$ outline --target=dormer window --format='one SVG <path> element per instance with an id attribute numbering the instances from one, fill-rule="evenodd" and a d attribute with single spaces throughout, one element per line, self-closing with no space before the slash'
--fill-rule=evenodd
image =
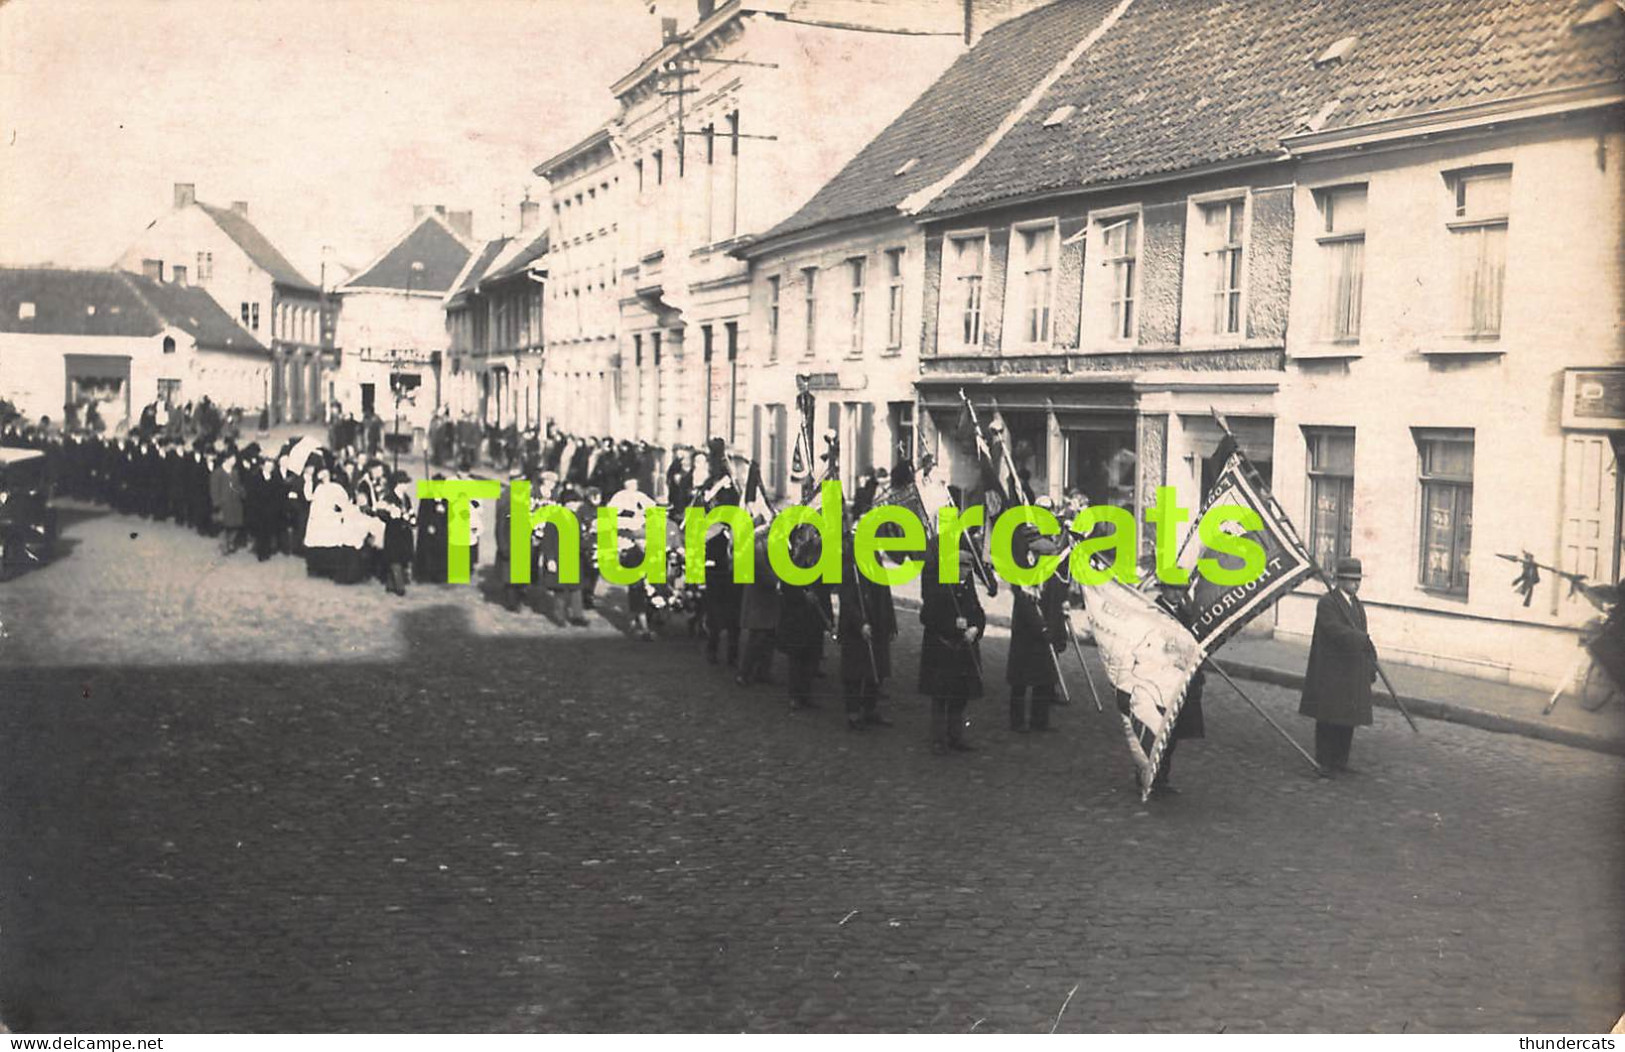
<path id="1" fill-rule="evenodd" d="M 1319 54 L 1314 61 L 1315 68 L 1323 68 L 1345 61 L 1353 51 L 1358 41 L 1358 35 L 1350 35 L 1335 41 Z"/>

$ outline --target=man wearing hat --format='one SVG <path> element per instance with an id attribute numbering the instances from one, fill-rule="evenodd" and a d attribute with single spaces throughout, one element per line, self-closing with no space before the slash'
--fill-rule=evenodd
<path id="1" fill-rule="evenodd" d="M 1376 653 L 1367 631 L 1366 613 L 1357 598 L 1362 576 L 1361 561 L 1355 558 L 1342 558 L 1336 564 L 1336 586 L 1319 600 L 1299 713 L 1316 721 L 1316 759 L 1324 767 L 1334 770 L 1347 770 L 1354 728 L 1372 723 L 1371 685 L 1376 680 Z"/>
<path id="2" fill-rule="evenodd" d="M 918 690 L 932 699 L 932 751 L 937 755 L 975 750 L 964 738 L 965 715 L 968 702 L 983 695 L 979 642 L 986 627 L 986 618 L 971 577 L 972 553 L 963 543 L 958 551 L 956 583 L 939 583 L 938 567 L 929 561 L 920 579 L 922 636 Z"/>
<path id="3" fill-rule="evenodd" d="M 1010 688 L 1009 729 L 1019 732 L 1050 730 L 1049 709 L 1056 699 L 1058 664 L 1053 655 L 1063 649 L 1066 641 L 1062 607 L 1066 600 L 1067 584 L 1055 573 L 1036 588 L 1013 587 L 1011 632 L 1005 677 Z M 1061 551 L 1058 540 L 1041 536 L 1033 525 L 1025 523 L 1017 528 L 1012 547 L 1014 560 L 1026 570 L 1035 567 L 1038 558 L 1056 555 Z M 1051 511 L 1046 497 L 1042 506 Z"/>

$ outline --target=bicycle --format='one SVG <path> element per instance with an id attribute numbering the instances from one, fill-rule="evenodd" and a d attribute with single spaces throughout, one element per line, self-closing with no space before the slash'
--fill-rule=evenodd
<path id="1" fill-rule="evenodd" d="M 1573 683 L 1578 686 L 1575 696 L 1582 709 L 1589 712 L 1599 711 L 1611 700 L 1625 698 L 1625 638 L 1625 615 L 1620 608 L 1621 590 L 1619 586 L 1591 586 L 1577 579 L 1575 588 L 1604 614 L 1582 625 L 1579 643 L 1584 655 L 1549 698 L 1542 715 L 1550 715 L 1562 695 Z"/>

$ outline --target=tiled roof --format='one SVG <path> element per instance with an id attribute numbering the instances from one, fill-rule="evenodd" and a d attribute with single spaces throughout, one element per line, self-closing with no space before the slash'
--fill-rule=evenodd
<path id="1" fill-rule="evenodd" d="M 931 185 L 965 161 L 1071 49 L 1100 24 L 1113 5 L 1112 0 L 1060 0 L 996 27 L 947 68 L 943 75 L 795 213 L 763 236 L 764 241 L 832 222 L 896 208 L 907 196 Z"/>
<path id="2" fill-rule="evenodd" d="M 306 279 L 244 215 L 229 209 L 224 209 L 198 201 L 198 206 L 215 221 L 218 226 L 241 247 L 254 263 L 269 274 L 274 282 L 293 288 L 316 292 L 320 291 L 315 284 Z"/>
<path id="3" fill-rule="evenodd" d="M 200 346 L 265 354 L 264 346 L 226 314 L 206 291 L 201 288 L 160 283 L 143 276 L 115 270 L 77 270 L 53 268 L 0 268 L 0 331 L 80 336 L 153 337 L 166 327 L 176 327 L 193 336 Z M 33 303 L 33 317 L 21 318 L 22 303 Z"/>
<path id="4" fill-rule="evenodd" d="M 198 346 L 213 349 L 265 354 L 266 347 L 233 319 L 206 290 L 200 287 L 160 283 L 139 275 L 125 274 L 141 293 L 170 324 L 185 331 L 193 337 Z"/>
<path id="5" fill-rule="evenodd" d="M 1134 0 L 1118 23 L 1088 50 L 984 160 L 924 209 L 925 215 L 959 211 L 1016 197 L 1281 155 L 1283 138 L 1304 130 L 1316 115 L 1323 131 L 1562 88 L 1620 80 L 1625 21 L 1616 13 L 1591 26 L 1575 27 L 1597 0 L 1259 0 Z M 1357 37 L 1345 59 L 1317 66 L 1316 59 L 1338 40 Z M 1072 116 L 1047 129 L 1042 122 L 1064 104 L 1076 107 Z"/>
<path id="6" fill-rule="evenodd" d="M 473 252 L 437 215 L 427 214 L 369 266 L 343 284 L 345 289 L 367 288 L 406 289 L 444 293 L 450 290 Z M 410 269 L 413 262 L 422 263 L 422 271 L 414 272 Z"/>
<path id="7" fill-rule="evenodd" d="M 509 237 L 501 237 L 486 242 L 471 258 L 456 281 L 454 289 L 445 301 L 448 308 L 458 306 L 465 301 L 468 295 L 475 285 L 486 276 L 496 260 L 510 244 L 513 239 Z"/>
<path id="8" fill-rule="evenodd" d="M 511 276 L 524 270 L 537 260 L 545 256 L 548 250 L 548 234 L 545 230 L 531 241 L 521 244 L 515 243 L 514 250 L 493 261 L 492 269 L 480 280 L 491 281 Z"/>

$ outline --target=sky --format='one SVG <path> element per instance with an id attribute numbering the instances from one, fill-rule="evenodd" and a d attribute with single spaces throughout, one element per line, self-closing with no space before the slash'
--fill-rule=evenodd
<path id="1" fill-rule="evenodd" d="M 409 225 L 414 203 L 473 209 L 477 237 L 514 232 L 523 194 L 545 200 L 546 184 L 531 169 L 587 134 L 615 112 L 608 86 L 656 48 L 660 30 L 646 0 L 0 0 L 0 263 L 108 267 L 142 228 L 170 206 L 174 182 L 195 182 L 199 199 L 224 206 L 246 199 L 251 220 L 313 281 L 324 259 L 363 266 Z"/>

